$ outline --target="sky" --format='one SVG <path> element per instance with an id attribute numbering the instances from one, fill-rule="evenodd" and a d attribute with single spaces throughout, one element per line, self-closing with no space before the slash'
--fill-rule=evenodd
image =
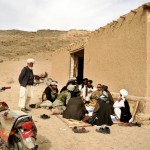
<path id="1" fill-rule="evenodd" d="M 68 30 L 72 29 L 85 30 L 95 30 L 101 27 L 106 25 L 106 24 L 118 19 L 121 16 L 125 14 L 147 2 L 150 2 L 150 0 L 0 0 L 0 30 L 6 30 L 15 29 L 27 31 L 35 31 L 43 29 L 58 30 Z"/>

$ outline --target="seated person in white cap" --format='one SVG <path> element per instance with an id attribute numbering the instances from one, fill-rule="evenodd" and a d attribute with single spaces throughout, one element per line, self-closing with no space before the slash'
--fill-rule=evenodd
<path id="1" fill-rule="evenodd" d="M 114 112 L 118 120 L 120 120 L 122 122 L 131 122 L 133 121 L 132 116 L 130 112 L 130 108 L 127 100 L 126 99 L 127 95 L 128 97 L 128 91 L 124 89 L 121 89 L 120 92 L 120 96 L 119 96 L 117 101 L 115 102 L 113 106 L 114 108 Z"/>
<path id="2" fill-rule="evenodd" d="M 34 77 L 33 72 L 32 68 L 33 70 L 33 65 L 35 61 L 34 60 L 33 58 L 29 58 L 28 60 L 27 58 L 27 66 L 23 68 L 19 76 L 19 80 L 18 78 L 20 85 L 20 93 L 19 106 L 21 109 L 21 110 L 25 112 L 29 111 L 28 107 L 29 105 L 32 94 L 32 87 L 34 83 Z"/>
<path id="3" fill-rule="evenodd" d="M 42 103 L 40 103 L 36 104 L 36 108 L 45 107 L 52 107 L 52 103 L 54 102 L 58 95 L 58 90 L 57 85 L 58 85 L 57 81 L 52 81 L 49 86 L 46 87 L 42 95 Z"/>
<path id="4" fill-rule="evenodd" d="M 53 103 L 52 115 L 53 114 L 62 114 L 64 110 L 65 110 L 69 100 L 70 100 L 72 92 L 74 91 L 75 87 L 75 85 L 68 85 L 66 90 L 62 91 L 58 96 L 57 98 Z"/>
<path id="5" fill-rule="evenodd" d="M 67 83 L 60 91 L 60 93 L 68 88 L 66 87 L 71 84 L 71 85 L 77 85 L 77 80 L 74 76 L 73 78 L 69 79 Z M 77 87 L 78 86 L 76 86 L 76 87 Z"/>

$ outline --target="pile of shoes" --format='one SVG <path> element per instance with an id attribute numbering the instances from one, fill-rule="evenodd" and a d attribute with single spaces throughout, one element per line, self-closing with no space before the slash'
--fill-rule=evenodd
<path id="1" fill-rule="evenodd" d="M 102 128 L 102 127 L 98 129 L 96 129 L 96 132 L 99 132 L 105 134 L 110 134 L 110 129 L 108 127 Z"/>
<path id="2" fill-rule="evenodd" d="M 72 131 L 75 133 L 88 133 L 90 131 L 88 130 L 87 130 L 83 127 L 76 127 L 76 126 L 72 128 Z"/>
<path id="3" fill-rule="evenodd" d="M 39 117 L 42 119 L 49 119 L 51 117 L 45 114 L 44 114 Z"/>

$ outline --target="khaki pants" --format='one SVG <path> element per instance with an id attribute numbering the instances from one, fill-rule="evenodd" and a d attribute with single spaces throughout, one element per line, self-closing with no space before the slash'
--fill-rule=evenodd
<path id="1" fill-rule="evenodd" d="M 56 99 L 53 103 L 52 107 L 53 105 L 53 111 L 52 109 L 53 113 L 54 114 L 62 114 L 63 112 L 66 108 L 66 105 L 65 107 L 61 101 Z"/>
<path id="2" fill-rule="evenodd" d="M 29 107 L 30 102 L 32 95 L 32 86 L 28 85 L 25 87 L 21 86 L 20 89 L 20 94 L 19 105 L 17 105 L 21 108 L 24 108 Z"/>
<path id="3" fill-rule="evenodd" d="M 52 102 L 48 100 L 43 101 L 40 105 L 40 107 L 52 107 Z"/>

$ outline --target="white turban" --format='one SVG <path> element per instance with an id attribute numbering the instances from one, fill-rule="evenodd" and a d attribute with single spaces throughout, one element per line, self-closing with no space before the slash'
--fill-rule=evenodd
<path id="1" fill-rule="evenodd" d="M 33 58 L 28 58 L 27 61 L 27 63 L 33 63 L 34 65 L 35 61 Z"/>
<path id="2" fill-rule="evenodd" d="M 124 89 L 122 89 L 121 88 L 120 93 L 122 96 L 122 98 L 124 98 L 128 96 L 128 91 Z"/>
<path id="3" fill-rule="evenodd" d="M 76 86 L 77 85 L 68 85 L 67 88 L 69 91 L 74 91 L 74 90 Z"/>
<path id="4" fill-rule="evenodd" d="M 59 84 L 55 81 L 53 81 L 49 84 L 52 85 L 57 85 Z"/>

